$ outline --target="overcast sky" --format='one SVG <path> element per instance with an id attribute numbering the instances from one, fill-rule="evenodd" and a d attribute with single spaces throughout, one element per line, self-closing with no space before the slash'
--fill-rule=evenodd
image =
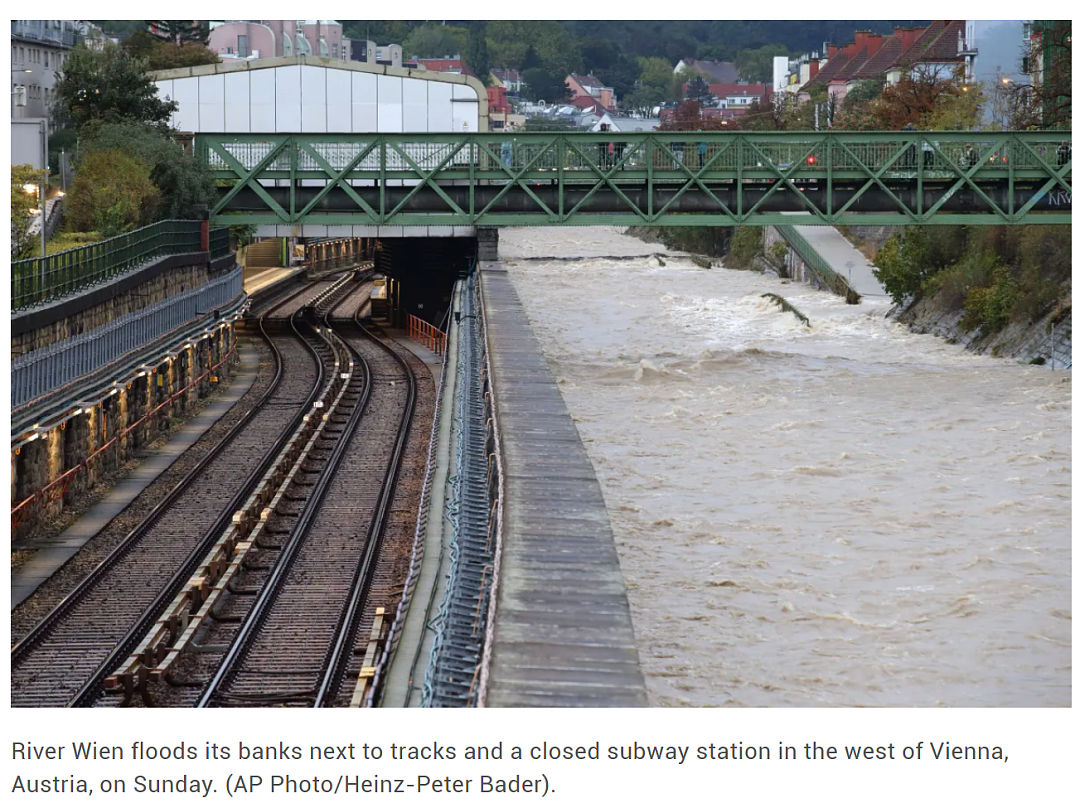
<path id="1" fill-rule="evenodd" d="M 979 80 L 991 80 L 997 72 L 1014 77 L 1018 77 L 1022 43 L 1022 22 L 1017 20 L 989 20 L 975 22 L 975 44 L 979 52 L 976 62 L 976 75 Z"/>

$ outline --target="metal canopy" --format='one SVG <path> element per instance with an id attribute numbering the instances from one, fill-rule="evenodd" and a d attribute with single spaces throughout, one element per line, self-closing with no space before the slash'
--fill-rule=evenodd
<path id="1" fill-rule="evenodd" d="M 790 225 L 790 213 L 810 214 L 812 223 L 915 225 L 938 224 L 1071 224 L 1071 132 L 819 132 L 502 133 L 292 134 L 200 134 L 195 137 L 195 153 L 213 169 L 221 193 L 211 218 L 219 224 L 326 224 L 530 226 L 545 225 Z"/>

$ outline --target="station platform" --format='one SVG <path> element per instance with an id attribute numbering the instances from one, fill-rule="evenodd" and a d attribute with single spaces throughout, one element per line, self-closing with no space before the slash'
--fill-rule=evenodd
<path id="1" fill-rule="evenodd" d="M 273 267 L 269 268 L 244 267 L 243 282 L 244 291 L 249 297 L 274 285 L 287 280 L 304 269 L 294 268 Z"/>
<path id="2" fill-rule="evenodd" d="M 505 480 L 502 551 L 495 620 L 486 672 L 485 706 L 494 707 L 623 707 L 647 705 L 646 691 L 636 646 L 625 585 L 601 488 L 589 458 L 544 357 L 508 273 L 500 263 L 486 263 L 479 271 Z"/>

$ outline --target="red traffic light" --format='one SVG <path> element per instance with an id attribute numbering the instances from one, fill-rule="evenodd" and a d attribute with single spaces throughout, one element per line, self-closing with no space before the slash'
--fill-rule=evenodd
<path id="1" fill-rule="evenodd" d="M 807 164 L 812 165 L 816 164 L 816 156 L 814 155 L 810 155 L 807 159 Z"/>

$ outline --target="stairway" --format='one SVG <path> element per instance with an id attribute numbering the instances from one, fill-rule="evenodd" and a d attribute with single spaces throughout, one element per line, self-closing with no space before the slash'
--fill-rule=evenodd
<path id="1" fill-rule="evenodd" d="M 263 268 L 282 267 L 282 238 L 267 238 L 251 244 L 247 247 L 245 255 L 245 268 Z"/>

